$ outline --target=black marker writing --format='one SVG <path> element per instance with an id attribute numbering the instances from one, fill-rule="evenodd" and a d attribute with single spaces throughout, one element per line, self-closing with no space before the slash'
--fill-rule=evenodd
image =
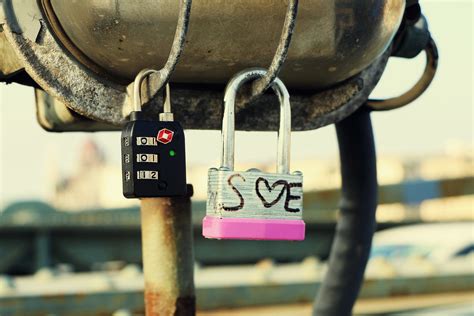
<path id="1" fill-rule="evenodd" d="M 284 180 L 279 180 L 275 182 L 270 187 L 268 180 L 262 177 L 259 177 L 256 181 L 255 186 L 255 190 L 257 195 L 260 199 L 264 206 L 264 207 L 269 208 L 275 205 L 282 197 L 288 183 Z M 269 202 L 264 198 L 260 191 L 260 185 L 258 185 L 262 182 L 263 182 L 270 193 L 278 186 L 283 185 L 282 189 L 278 195 L 273 201 Z"/>
<path id="2" fill-rule="evenodd" d="M 286 187 L 287 189 L 287 193 L 285 202 L 285 206 L 284 206 L 286 211 L 289 212 L 295 213 L 300 211 L 300 209 L 298 208 L 290 208 L 289 205 L 290 201 L 295 200 L 300 200 L 301 198 L 301 196 L 300 195 L 296 196 L 295 195 L 291 195 L 291 188 L 296 187 L 302 188 L 302 183 L 288 183 Z"/>
<path id="3" fill-rule="evenodd" d="M 237 177 L 241 178 L 244 182 L 246 181 L 244 177 L 239 174 L 234 174 L 228 178 L 228 185 L 231 186 L 232 190 L 237 194 L 240 200 L 240 204 L 236 206 L 228 207 L 222 205 L 222 209 L 225 211 L 237 211 L 243 208 L 245 202 L 243 197 L 241 193 L 239 191 L 233 184 L 232 182 L 233 178 Z"/>

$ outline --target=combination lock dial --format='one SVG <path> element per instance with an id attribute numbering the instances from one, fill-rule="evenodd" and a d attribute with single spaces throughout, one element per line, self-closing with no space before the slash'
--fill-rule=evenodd
<path id="1" fill-rule="evenodd" d="M 123 195 L 128 198 L 182 196 L 186 195 L 186 178 L 185 141 L 184 132 L 178 121 L 149 121 L 140 118 L 141 112 L 132 112 L 131 121 L 127 123 L 122 132 L 122 161 L 123 183 Z"/>

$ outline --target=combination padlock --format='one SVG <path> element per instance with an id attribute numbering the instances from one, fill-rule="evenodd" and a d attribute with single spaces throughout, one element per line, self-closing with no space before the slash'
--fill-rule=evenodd
<path id="1" fill-rule="evenodd" d="M 166 88 L 166 94 L 164 98 L 164 112 L 160 114 L 159 121 L 148 120 L 142 115 L 141 107 L 140 87 L 144 77 L 156 71 L 145 69 L 138 74 L 134 84 L 134 110 L 130 115 L 130 121 L 124 126 L 121 137 L 122 145 L 122 163 L 123 193 L 126 198 L 134 198 L 180 196 L 186 195 L 186 170 L 185 147 L 185 137 L 183 129 L 179 122 L 174 121 L 171 110 L 169 84 Z"/>
<path id="2" fill-rule="evenodd" d="M 222 127 L 222 148 L 221 165 L 220 169 L 210 168 L 208 175 L 208 195 L 206 211 L 206 216 L 203 220 L 203 236 L 207 238 L 222 239 L 277 240 L 303 240 L 305 235 L 305 224 L 302 218 L 303 208 L 303 177 L 301 172 L 290 173 L 291 112 L 289 94 L 283 82 L 276 78 L 272 86 L 280 101 L 280 123 L 278 137 L 277 173 L 269 173 L 254 169 L 246 171 L 234 171 L 234 155 L 235 117 L 234 113 L 236 93 L 245 82 L 259 78 L 266 74 L 266 70 L 258 69 L 250 69 L 240 73 L 231 79 L 226 88 L 224 100 L 224 113 Z"/>

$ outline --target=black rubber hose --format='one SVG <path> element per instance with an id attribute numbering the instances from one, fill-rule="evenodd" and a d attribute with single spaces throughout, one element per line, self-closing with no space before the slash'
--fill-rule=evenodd
<path id="1" fill-rule="evenodd" d="M 365 107 L 362 108 L 349 117 L 336 124 L 336 129 L 339 146 L 342 182 L 342 189 L 340 207 L 340 216 L 337 224 L 335 238 L 332 245 L 327 273 L 316 299 L 313 315 L 322 316 L 343 316 L 350 315 L 360 289 L 369 255 L 376 224 L 375 214 L 377 205 L 377 190 L 376 157 L 373 134 L 369 110 Z"/>

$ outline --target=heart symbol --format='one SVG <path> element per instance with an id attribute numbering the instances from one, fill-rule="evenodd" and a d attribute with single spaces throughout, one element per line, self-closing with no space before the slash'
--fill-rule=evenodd
<path id="1" fill-rule="evenodd" d="M 256 188 L 255 186 L 257 196 L 259 197 L 262 202 L 264 206 L 264 207 L 269 208 L 275 205 L 282 198 L 283 194 L 287 188 L 288 184 L 287 181 L 283 180 L 279 180 L 275 182 L 270 186 L 268 180 L 262 177 L 259 177 L 256 182 Z M 269 202 L 264 198 L 260 191 L 260 182 L 263 182 L 270 193 L 277 187 L 279 186 L 283 186 L 282 190 L 281 191 L 278 195 L 273 201 Z"/>

